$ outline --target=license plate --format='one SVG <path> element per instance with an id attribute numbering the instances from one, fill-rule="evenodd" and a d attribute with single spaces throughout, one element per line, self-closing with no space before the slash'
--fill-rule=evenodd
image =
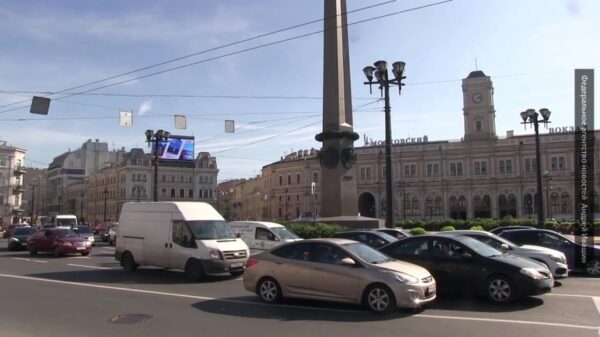
<path id="1" fill-rule="evenodd" d="M 85 247 L 76 247 L 77 250 L 85 250 Z"/>
<path id="2" fill-rule="evenodd" d="M 230 266 L 230 268 L 239 268 L 243 266 L 243 263 L 239 262 L 241 263 L 232 263 Z"/>

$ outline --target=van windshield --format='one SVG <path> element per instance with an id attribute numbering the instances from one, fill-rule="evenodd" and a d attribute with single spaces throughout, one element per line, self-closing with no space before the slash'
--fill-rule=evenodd
<path id="1" fill-rule="evenodd" d="M 76 219 L 72 218 L 57 218 L 56 220 L 57 226 L 62 227 L 74 227 L 78 224 L 77 223 Z"/>
<path id="2" fill-rule="evenodd" d="M 235 234 L 226 221 L 218 220 L 198 220 L 194 221 L 188 221 L 187 223 L 193 233 L 194 237 L 198 240 L 217 239 L 221 239 L 236 238 Z"/>
<path id="3" fill-rule="evenodd" d="M 285 227 L 276 227 L 270 229 L 280 238 L 285 240 L 288 239 L 294 240 L 299 238 L 296 234 Z"/>

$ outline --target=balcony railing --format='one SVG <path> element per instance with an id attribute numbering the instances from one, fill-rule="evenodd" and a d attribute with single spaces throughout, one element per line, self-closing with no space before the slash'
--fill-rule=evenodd
<path id="1" fill-rule="evenodd" d="M 25 174 L 27 171 L 25 167 L 21 165 L 16 165 L 14 169 L 14 175 L 17 176 Z"/>
<path id="2" fill-rule="evenodd" d="M 25 190 L 24 186 L 22 185 L 17 185 L 13 186 L 13 194 L 20 194 L 24 192 Z"/>

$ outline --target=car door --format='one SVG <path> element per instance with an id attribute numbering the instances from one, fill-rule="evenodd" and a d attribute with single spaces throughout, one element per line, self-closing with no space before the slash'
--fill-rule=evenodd
<path id="1" fill-rule="evenodd" d="M 314 262 L 310 262 L 310 243 L 306 242 L 296 242 L 298 243 L 289 244 L 271 252 L 273 256 L 272 270 L 283 291 L 283 296 L 304 297 L 313 297 L 315 292 L 313 288 L 314 284 L 312 279 L 311 272 Z"/>
<path id="2" fill-rule="evenodd" d="M 39 243 L 36 243 L 36 249 L 40 251 L 51 251 L 53 248 L 54 242 L 56 239 L 53 232 L 49 230 L 47 232 L 46 230 L 44 236 L 40 238 Z"/>
<path id="3" fill-rule="evenodd" d="M 311 273 L 312 271 L 311 282 L 313 283 L 314 295 L 324 299 L 353 302 L 356 299 L 358 290 L 358 275 L 356 267 L 342 264 L 342 259 L 347 258 L 351 258 L 351 256 L 337 246 L 327 243 L 316 242 L 311 244 L 310 259 L 313 263 Z"/>
<path id="4" fill-rule="evenodd" d="M 464 290 L 468 291 L 472 289 L 474 285 L 479 284 L 480 279 L 484 273 L 480 265 L 482 261 L 467 248 L 456 240 L 448 238 L 435 238 L 431 240 L 430 250 L 431 268 L 430 270 L 438 282 L 438 285 L 441 291 L 445 291 Z"/>
<path id="5" fill-rule="evenodd" d="M 393 258 L 413 263 L 428 269 L 430 268 L 429 250 L 428 246 L 429 242 L 428 238 L 420 237 L 413 237 L 398 241 L 382 248 L 381 251 L 385 254 Z"/>
<path id="6" fill-rule="evenodd" d="M 165 258 L 167 267 L 174 269 L 185 269 L 185 265 L 190 257 L 196 255 L 197 245 L 189 227 L 183 220 L 173 220 L 171 227 L 171 241 L 167 250 Z"/>
<path id="7" fill-rule="evenodd" d="M 575 258 L 576 258 L 575 254 L 577 250 L 574 244 L 559 236 L 549 232 L 541 231 L 537 233 L 538 245 L 558 250 L 564 253 L 567 259 L 568 264 L 570 268 L 574 268 L 576 264 Z"/>

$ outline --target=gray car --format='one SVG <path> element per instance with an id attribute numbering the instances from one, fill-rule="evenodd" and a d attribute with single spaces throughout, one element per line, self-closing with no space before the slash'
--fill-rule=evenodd
<path id="1" fill-rule="evenodd" d="M 290 297 L 360 304 L 377 313 L 387 313 L 400 307 L 415 308 L 420 307 L 436 298 L 436 282 L 426 269 L 411 263 L 395 260 L 362 243 L 344 239 L 311 239 L 286 244 L 250 257 L 243 278 L 245 289 L 255 293 L 266 303 L 277 303 L 284 297 Z"/>

